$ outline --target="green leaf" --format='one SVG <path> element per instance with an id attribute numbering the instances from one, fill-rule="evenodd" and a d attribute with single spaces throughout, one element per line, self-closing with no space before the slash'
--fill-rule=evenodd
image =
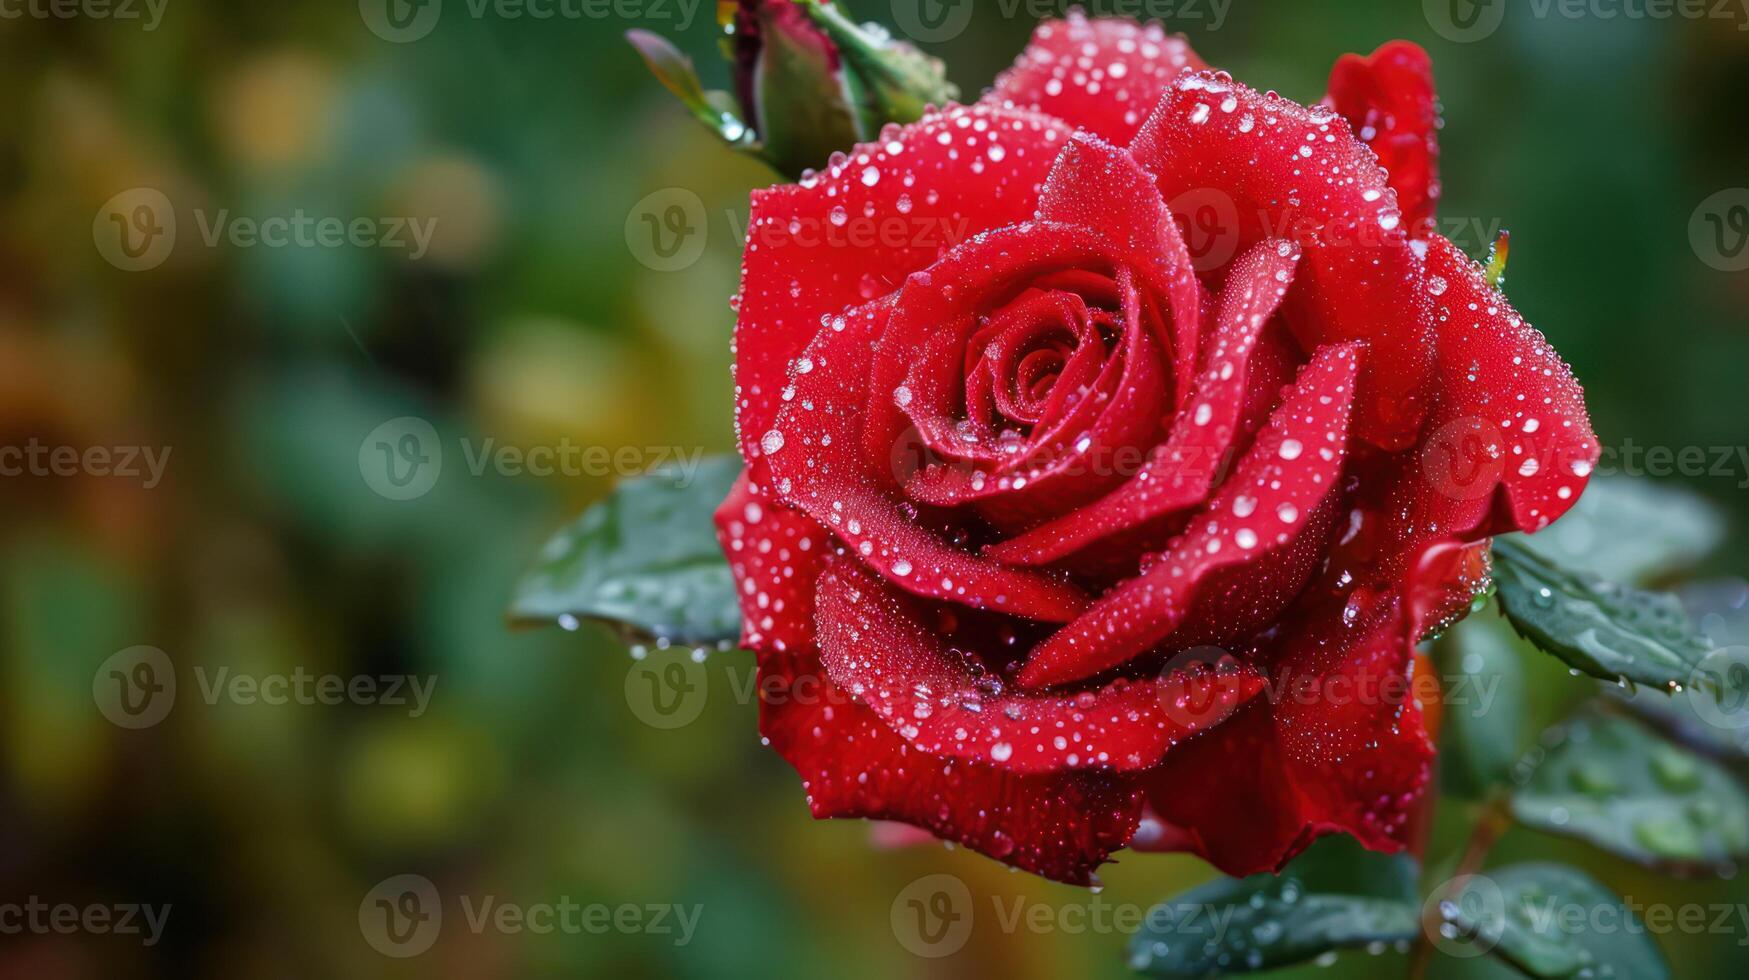
<path id="1" fill-rule="evenodd" d="M 1321 840 L 1277 875 L 1262 874 L 1240 879 L 1219 879 L 1154 907 L 1130 945 L 1130 966 L 1141 973 L 1168 978 L 1196 978 L 1273 969 L 1309 960 L 1332 951 L 1378 944 L 1411 942 L 1419 933 L 1420 903 L 1416 896 L 1417 865 L 1409 856 L 1369 853 L 1348 837 L 1329 836 Z"/>
<path id="2" fill-rule="evenodd" d="M 1726 870 L 1749 852 L 1749 796 L 1730 774 L 1713 761 L 1659 737 L 1634 720 L 1591 708 L 1548 733 L 1520 765 L 1515 778 L 1519 785 L 1511 800 L 1513 814 L 1522 824 L 1548 833 L 1579 838 L 1613 854 L 1653 868 L 1693 872 Z"/>
<path id="3" fill-rule="evenodd" d="M 1669 976 L 1668 967 L 1640 918 L 1608 889 L 1576 869 L 1559 865 L 1534 863 L 1506 867 L 1470 877 L 1459 894 L 1440 902 L 1439 911 L 1445 921 L 1436 944 L 1447 954 L 1461 957 L 1485 952 L 1508 963 L 1526 975 L 1541 980 L 1564 980 L 1607 975 L 1623 980 L 1659 980 Z"/>
<path id="4" fill-rule="evenodd" d="M 1622 680 L 1675 690 L 1695 681 L 1695 670 L 1711 651 L 1711 645 L 1692 627 L 1679 599 L 1671 594 L 1649 592 L 1608 582 L 1587 573 L 1566 570 L 1511 537 L 1495 540 L 1493 570 L 1502 609 L 1516 631 L 1545 652 L 1555 655 L 1575 669 L 1607 681 Z"/>
<path id="5" fill-rule="evenodd" d="M 1454 795 L 1473 800 L 1485 799 L 1491 788 L 1505 782 L 1524 749 L 1525 681 L 1520 655 L 1508 630 L 1498 620 L 1473 618 L 1461 624 L 1434 646 L 1435 661 L 1442 683 L 1442 726 L 1440 734 L 1440 771 L 1443 789 Z"/>
<path id="6" fill-rule="evenodd" d="M 1673 738 L 1702 752 L 1729 760 L 1749 760 L 1749 584 L 1741 580 L 1724 580 L 1686 585 L 1679 594 L 1692 620 L 1717 648 L 1698 669 L 1705 682 L 1688 687 L 1680 696 L 1671 697 L 1661 690 L 1641 689 L 1631 691 L 1612 686 L 1606 690 L 1632 711 Z"/>
<path id="7" fill-rule="evenodd" d="M 1638 584 L 1655 581 L 1693 566 L 1724 543 L 1727 528 L 1718 510 L 1706 500 L 1675 485 L 1644 479 L 1617 476 L 1594 478 L 1572 510 L 1553 525 L 1533 536 L 1513 535 L 1509 537 L 1561 566 L 1583 569 L 1610 581 Z"/>
<path id="8" fill-rule="evenodd" d="M 626 39 L 639 53 L 652 73 L 700 122 L 738 149 L 757 150 L 750 127 L 732 110 L 733 99 L 724 93 L 704 90 L 692 61 L 667 39 L 648 31 L 635 29 L 626 32 Z"/>
<path id="9" fill-rule="evenodd" d="M 593 619 L 618 627 L 630 637 L 690 645 L 731 643 L 738 637 L 740 617 L 731 574 L 715 535 L 711 514 L 727 495 L 742 466 L 738 457 L 705 458 L 691 475 L 673 467 L 628 480 L 544 545 L 536 567 L 519 583 L 509 615 L 516 624 L 545 625 L 555 623 L 574 629 L 577 619 Z"/>

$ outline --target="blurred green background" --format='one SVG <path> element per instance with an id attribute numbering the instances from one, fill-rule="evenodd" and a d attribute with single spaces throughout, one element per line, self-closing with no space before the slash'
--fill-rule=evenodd
<path id="1" fill-rule="evenodd" d="M 0 446 L 145 447 L 171 452 L 161 483 L 120 474 L 0 478 L 0 902 L 171 905 L 162 940 L 39 930 L 0 936 L 0 975 L 25 977 L 600 976 L 1124 976 L 1124 935 L 1063 927 L 1004 934 L 988 899 L 1072 907 L 1143 907 L 1209 874 L 1189 858 L 1124 858 L 1097 895 L 1036 881 L 966 852 L 884 846 L 866 824 L 810 822 L 795 774 L 758 742 L 747 654 L 710 656 L 695 719 L 672 729 L 637 704 L 641 672 L 685 659 L 665 650 L 635 661 L 602 630 L 511 633 L 501 617 L 514 582 L 549 533 L 612 485 L 607 475 L 530 475 L 468 465 L 481 446 L 596 446 L 728 451 L 732 445 L 728 333 L 748 191 L 776 178 L 714 144 L 647 74 L 620 34 L 637 26 L 676 38 L 719 86 L 714 9 L 668 0 L 555 19 L 450 0 L 427 34 L 396 44 L 368 27 L 377 0 L 251 4 L 167 0 L 157 16 L 136 0 L 137 21 L 80 13 L 0 17 Z M 1514 232 L 1509 292 L 1576 367 L 1607 445 L 1749 446 L 1749 276 L 1710 267 L 1690 241 L 1697 208 L 1715 193 L 1749 183 L 1749 13 L 1732 19 L 1541 18 L 1515 3 L 1497 33 L 1467 44 L 1446 39 L 1414 0 L 1164 0 L 1094 8 L 1160 14 L 1210 61 L 1256 86 L 1315 101 L 1335 57 L 1405 36 L 1432 50 L 1444 103 L 1445 227 L 1474 254 L 1501 224 Z M 701 908 L 696 934 L 548 934 L 469 928 L 461 902 L 675 904 Z M 247 675 L 413 676 L 435 685 L 428 710 L 376 703 L 268 705 L 202 691 L 220 669 Z M 428 248 L 207 243 L 213 221 L 308 215 L 435 222 Z M 914 957 L 898 940 L 889 913 L 908 883 L 939 871 L 967 881 L 982 917 L 964 951 L 939 961 Z M 374 950 L 359 920 L 373 887 L 397 874 L 425 875 L 443 896 L 444 925 L 431 951 L 403 961 Z M 929 45 L 970 98 L 1018 53 L 1041 7 L 979 0 L 963 33 Z M 374 429 L 408 415 L 434 425 L 444 465 L 430 492 L 401 501 L 373 490 L 359 459 Z M 112 724 L 101 709 L 111 656 L 141 644 L 165 651 L 180 685 L 168 717 L 138 731 Z M 1569 844 L 1516 831 L 1500 857 L 1570 857 L 1638 901 L 1749 902 L 1742 883 L 1674 883 Z M 176 210 L 175 246 L 154 268 L 129 272 L 105 258 L 106 208 L 135 187 L 161 191 Z M 707 211 L 702 255 L 674 272 L 639 262 L 637 203 L 673 187 L 696 193 Z M 1746 961 L 1743 933 L 1660 937 L 1681 976 L 1717 975 Z M 1687 480 L 1738 518 L 1749 517 L 1749 469 Z M 1401 972 L 1390 954 L 1346 956 L 1321 977 Z M 1535 691 L 1547 718 L 1581 686 L 1550 669 Z M 893 24 L 893 6 L 857 1 L 856 15 Z M 1442 813 L 1442 838 L 1463 835 L 1462 810 Z"/>

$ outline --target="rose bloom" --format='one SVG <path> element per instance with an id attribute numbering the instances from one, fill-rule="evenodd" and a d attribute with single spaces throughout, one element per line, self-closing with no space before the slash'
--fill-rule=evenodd
<path id="1" fill-rule="evenodd" d="M 744 608 L 744 644 L 759 655 L 762 736 L 799 772 L 814 816 L 900 820 L 1042 876 L 1083 884 L 1116 849 L 1191 850 L 1231 875 L 1278 869 L 1320 835 L 1339 831 L 1383 852 L 1410 844 L 1433 753 L 1411 679 L 1416 641 L 1461 611 L 1485 581 L 1488 537 L 1547 526 L 1578 500 L 1599 450 L 1569 368 L 1457 247 L 1434 232 L 1438 114 L 1427 55 L 1408 42 L 1338 62 L 1325 103 L 1308 108 L 1208 69 L 1183 40 L 1152 25 L 1077 17 L 1042 24 L 1022 57 L 975 106 L 949 106 L 836 158 L 822 174 L 754 193 L 735 333 L 736 417 L 746 472 L 716 516 Z"/>

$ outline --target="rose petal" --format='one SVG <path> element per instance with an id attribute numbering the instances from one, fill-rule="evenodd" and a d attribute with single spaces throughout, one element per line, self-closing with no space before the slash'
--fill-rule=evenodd
<path id="1" fill-rule="evenodd" d="M 901 511 L 897 499 L 884 488 L 894 482 L 889 448 L 873 459 L 863 455 L 863 427 L 875 342 L 885 327 L 894 302 L 889 297 L 847 313 L 840 329 L 825 327 L 795 362 L 774 427 L 758 439 L 778 497 L 828 528 L 864 561 L 901 587 L 917 594 L 1042 620 L 1067 621 L 1085 604 L 1073 588 L 1038 575 L 1013 570 L 977 558 L 946 543 Z"/>
<path id="2" fill-rule="evenodd" d="M 1270 237 L 1285 237 L 1305 246 L 1305 259 L 1284 313 L 1303 349 L 1357 340 L 1367 342 L 1369 351 L 1358 402 L 1357 434 L 1380 448 L 1397 451 L 1412 444 L 1428 408 L 1427 387 L 1433 359 L 1431 316 L 1425 295 L 1417 289 L 1419 266 L 1409 245 L 1395 198 L 1375 157 L 1332 109 L 1307 108 L 1275 95 L 1262 95 L 1219 74 L 1195 73 L 1178 80 L 1131 145 L 1132 153 L 1156 178 L 1168 202 L 1192 192 L 1221 195 L 1231 204 L 1232 229 L 1222 229 L 1242 247 Z"/>
<path id="3" fill-rule="evenodd" d="M 1030 218 L 1040 185 L 1071 130 L 1054 119 L 996 106 L 953 106 L 852 150 L 841 162 L 800 183 L 780 185 L 753 193 L 735 330 L 736 411 L 742 451 L 758 481 L 764 482 L 759 442 L 777 415 L 788 366 L 830 318 L 896 289 L 906 276 L 931 264 L 946 249 L 977 234 Z"/>
<path id="4" fill-rule="evenodd" d="M 742 646 L 749 649 L 782 651 L 808 649 L 814 645 L 814 589 L 825 556 L 831 546 L 831 537 L 818 523 L 782 504 L 742 475 L 714 514 L 719 540 L 733 573 L 742 614 Z"/>
<path id="5" fill-rule="evenodd" d="M 1585 409 L 1582 390 L 1557 352 L 1484 278 L 1481 268 L 1444 237 L 1432 237 L 1427 258 L 1427 287 L 1435 305 L 1439 362 L 1438 417 L 1444 426 L 1432 438 L 1471 436 L 1486 445 L 1473 473 L 1458 472 L 1462 459 L 1448 459 L 1449 469 L 1428 474 L 1430 487 L 1459 500 L 1486 500 L 1496 479 L 1505 492 L 1485 533 L 1540 530 L 1564 514 L 1581 495 L 1601 453 Z"/>
<path id="6" fill-rule="evenodd" d="M 867 708 L 826 679 L 813 649 L 815 613 L 814 591 L 830 536 L 810 519 L 779 504 L 742 477 L 718 511 L 715 520 L 737 582 L 745 623 L 744 644 L 759 652 L 760 734 L 801 776 L 815 818 L 866 818 L 900 820 L 1035 874 L 1081 886 L 1094 882 L 1093 871 L 1132 836 L 1141 804 L 1133 782 L 1111 774 L 1084 772 L 1023 776 L 975 763 L 929 757 L 904 741 Z"/>
<path id="7" fill-rule="evenodd" d="M 815 818 L 866 818 L 902 821 L 1026 871 L 1068 884 L 1094 884 L 1094 871 L 1133 835 L 1142 805 L 1133 781 L 1112 773 L 1088 772 L 1024 775 L 973 762 L 932 757 L 902 739 L 868 709 L 826 681 L 812 655 L 774 654 L 760 657 L 760 689 L 786 695 L 761 701 L 760 730 L 765 739 L 799 773 Z M 830 692 L 809 697 L 798 696 L 809 690 Z"/>
<path id="8" fill-rule="evenodd" d="M 992 307 L 1043 280 L 1069 273 L 1095 269 L 1114 274 L 1122 259 L 1103 236 L 1083 227 L 1029 221 L 989 232 L 950 251 L 928 269 L 911 276 L 900 290 L 890 319 L 879 337 L 879 355 L 872 362 L 862 440 L 868 456 L 883 457 L 914 423 L 925 440 L 945 456 L 1001 457 L 989 447 L 952 448 L 960 440 L 954 412 L 964 358 L 943 356 L 944 351 L 960 349 Z"/>
<path id="9" fill-rule="evenodd" d="M 1098 768 L 1132 771 L 1153 766 L 1171 746 L 1226 718 L 1261 688 L 1261 677 L 1240 667 L 1218 674 L 1206 665 L 1136 682 L 1120 681 L 1098 691 L 1061 695 L 1036 695 L 1012 690 L 997 674 L 947 648 L 936 627 L 922 622 L 912 602 L 848 559 L 830 559 L 817 596 L 821 659 L 831 679 L 867 705 L 908 742 L 932 756 L 971 760 L 1022 773 Z M 1195 711 L 1178 710 L 1174 701 L 1192 692 L 1206 696 Z"/>
<path id="10" fill-rule="evenodd" d="M 1286 294 L 1301 254 L 1298 248 L 1285 241 L 1265 241 L 1235 263 L 1221 297 L 1204 369 L 1194 385 L 1194 395 L 1175 419 L 1167 442 L 1128 482 L 1098 502 L 987 550 L 998 561 L 1023 565 L 1052 563 L 1098 540 L 1203 501 L 1234 443 L 1248 390 L 1250 357 L 1268 320 Z"/>
<path id="11" fill-rule="evenodd" d="M 1124 329 L 1123 350 L 1112 355 L 1098 378 L 1069 410 L 1032 434 L 1028 451 L 1016 454 L 990 469 L 949 466 L 921 469 L 905 486 L 912 499 L 942 507 L 976 502 L 980 514 L 998 527 L 1020 526 L 1083 505 L 1115 484 L 1120 477 L 1103 464 L 1124 450 L 1138 451 L 1155 435 L 1167 398 L 1158 343 L 1152 331 L 1140 325 Z M 1140 316 L 1130 271 L 1121 273 L 1126 300 L 1124 318 L 1133 323 Z"/>
<path id="12" fill-rule="evenodd" d="M 1386 601 L 1375 610 L 1352 616 L 1342 603 L 1319 605 L 1281 630 L 1271 697 L 1255 699 L 1230 721 L 1176 748 L 1146 779 L 1149 805 L 1180 832 L 1182 842 L 1229 876 L 1277 871 L 1322 834 L 1345 831 L 1373 850 L 1396 851 L 1406 846 L 1411 815 L 1419 804 L 1428 779 L 1432 751 L 1407 679 L 1410 651 L 1399 607 Z"/>
<path id="13" fill-rule="evenodd" d="M 1153 288 L 1163 290 L 1170 300 L 1173 333 L 1160 339 L 1174 354 L 1177 400 L 1184 402 L 1196 368 L 1201 298 L 1189 251 L 1152 178 L 1127 151 L 1080 132 L 1063 149 L 1042 190 L 1037 220 L 1087 227 L 1105 234 Z"/>
<path id="14" fill-rule="evenodd" d="M 1220 569 L 1253 562 L 1263 555 L 1287 545 L 1314 522 L 1323 500 L 1332 492 L 1347 451 L 1346 438 L 1359 358 L 1358 344 L 1326 348 L 1318 351 L 1230 480 L 1226 482 L 1209 506 L 1148 570 L 1110 591 L 1081 616 L 1035 649 L 1019 679 L 1023 687 L 1036 688 L 1080 680 L 1121 664 L 1167 638 L 1184 620 L 1206 579 Z"/>
<path id="15" fill-rule="evenodd" d="M 1186 71 L 1207 67 L 1181 36 L 1167 36 L 1159 24 L 1140 25 L 1129 19 L 1111 18 L 1089 19 L 1075 9 L 1063 20 L 1045 20 L 1036 28 L 1030 43 L 1011 68 L 1001 74 L 983 100 L 988 103 L 1009 104 L 1055 116 L 1073 126 L 1119 143 L 1129 141 L 1172 80 Z"/>
<path id="16" fill-rule="evenodd" d="M 1410 41 L 1391 41 L 1367 57 L 1349 53 L 1338 60 L 1330 77 L 1328 103 L 1346 118 L 1361 140 L 1373 149 L 1389 176 L 1389 184 L 1396 192 L 1405 225 L 1416 238 L 1431 234 L 1441 189 L 1438 176 L 1438 146 L 1439 110 L 1430 58 L 1424 49 Z"/>

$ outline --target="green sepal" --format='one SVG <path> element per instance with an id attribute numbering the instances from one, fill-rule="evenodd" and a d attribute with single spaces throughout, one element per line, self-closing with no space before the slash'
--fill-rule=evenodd
<path id="1" fill-rule="evenodd" d="M 704 90 L 692 61 L 667 39 L 648 31 L 635 29 L 626 32 L 625 37 L 643 59 L 651 72 L 699 121 L 735 149 L 759 155 L 763 152 L 751 129 L 735 110 L 734 98 L 726 92 Z"/>
<path id="2" fill-rule="evenodd" d="M 886 123 L 909 123 L 921 118 L 928 107 L 945 105 L 959 96 L 959 89 L 947 80 L 944 63 L 911 45 L 892 38 L 889 33 L 875 25 L 856 25 L 833 4 L 816 0 L 801 0 L 803 7 L 839 49 L 852 80 L 862 139 L 872 139 Z"/>

